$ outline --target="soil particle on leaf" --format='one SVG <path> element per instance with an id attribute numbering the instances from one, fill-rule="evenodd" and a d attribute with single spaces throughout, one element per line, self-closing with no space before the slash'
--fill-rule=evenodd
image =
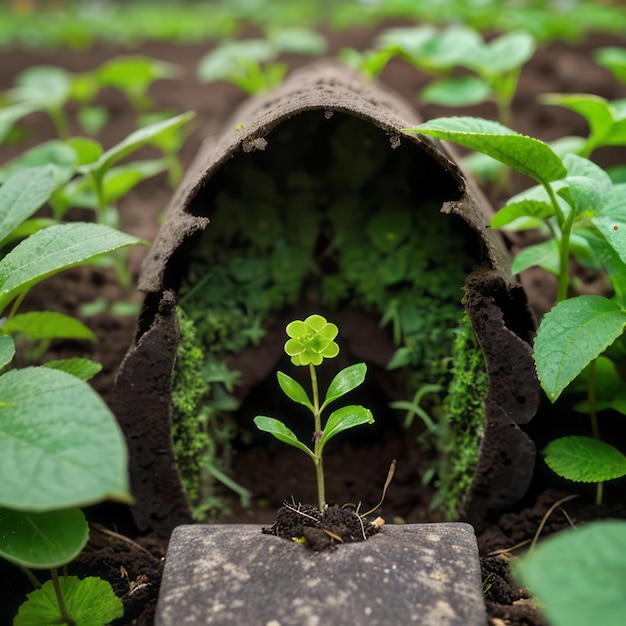
<path id="1" fill-rule="evenodd" d="M 298 541 L 303 538 L 303 544 L 315 551 L 321 551 L 333 549 L 339 544 L 365 540 L 369 537 L 379 532 L 381 525 L 375 522 L 366 522 L 353 509 L 336 506 L 327 507 L 322 511 L 313 505 L 301 504 L 293 505 L 285 504 L 278 510 L 275 523 L 271 527 L 262 529 L 263 533 L 277 536 L 290 540 Z"/>

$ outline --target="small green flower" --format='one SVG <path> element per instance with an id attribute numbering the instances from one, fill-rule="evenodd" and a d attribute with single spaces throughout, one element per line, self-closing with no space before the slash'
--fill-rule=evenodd
<path id="1" fill-rule="evenodd" d="M 332 340 L 338 335 L 338 329 L 336 325 L 328 322 L 322 315 L 311 315 L 305 321 L 297 320 L 287 325 L 286 331 L 290 338 L 284 346 L 285 351 L 290 357 L 294 365 L 304 365 L 312 364 L 316 366 L 320 365 L 324 358 L 334 358 L 339 352 L 339 346 Z"/>

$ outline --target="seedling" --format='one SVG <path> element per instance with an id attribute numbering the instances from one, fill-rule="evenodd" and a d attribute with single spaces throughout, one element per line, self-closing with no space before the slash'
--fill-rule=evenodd
<path id="1" fill-rule="evenodd" d="M 311 315 L 303 321 L 297 320 L 290 323 L 286 329 L 289 338 L 284 347 L 285 351 L 291 358 L 292 363 L 297 366 L 308 366 L 311 378 L 312 400 L 302 386 L 292 378 L 282 372 L 277 373 L 278 382 L 285 395 L 293 401 L 306 407 L 313 415 L 314 424 L 313 437 L 313 449 L 301 442 L 293 432 L 279 420 L 271 417 L 261 416 L 255 417 L 254 422 L 259 429 L 270 433 L 277 439 L 302 451 L 312 459 L 315 466 L 317 482 L 319 510 L 323 511 L 326 503 L 323 464 L 323 453 L 326 443 L 334 436 L 355 426 L 374 423 L 374 419 L 370 410 L 358 405 L 350 405 L 336 410 L 330 414 L 324 426 L 322 426 L 322 413 L 328 405 L 359 386 L 365 379 L 366 365 L 362 363 L 349 366 L 338 373 L 331 382 L 324 399 L 320 398 L 317 379 L 316 367 L 322 364 L 324 358 L 335 358 L 339 352 L 339 346 L 334 341 L 338 333 L 338 328 L 320 315 Z"/>
<path id="2" fill-rule="evenodd" d="M 566 437 L 552 442 L 544 451 L 548 465 L 561 475 L 575 481 L 598 483 L 597 502 L 602 498 L 602 482 L 626 475 L 626 459 L 618 450 L 600 441 L 596 420 L 595 362 L 623 333 L 626 322 L 626 224 L 623 216 L 626 209 L 626 184 L 614 184 L 603 170 L 587 159 L 569 153 L 562 159 L 548 146 L 539 140 L 519 134 L 497 123 L 474 118 L 440 118 L 409 130 L 453 141 L 488 155 L 533 178 L 540 185 L 515 196 L 492 218 L 491 225 L 499 228 L 522 220 L 523 226 L 545 224 L 552 236 L 547 241 L 528 248 L 518 255 L 513 264 L 513 271 L 518 272 L 533 265 L 540 265 L 558 277 L 557 304 L 542 320 L 537 332 L 534 355 L 539 379 L 550 400 L 554 403 L 566 387 L 589 365 L 589 407 L 593 437 Z M 569 261 L 575 243 L 591 258 L 606 270 L 615 290 L 615 298 L 584 295 L 568 299 Z"/>
<path id="3" fill-rule="evenodd" d="M 326 41 L 322 36 L 309 29 L 300 29 L 287 29 L 271 31 L 265 39 L 238 40 L 225 43 L 215 49 L 201 60 L 198 67 L 198 78 L 204 82 L 228 81 L 249 94 L 253 94 L 279 86 L 288 68 L 287 63 L 276 61 L 277 57 L 282 53 L 288 52 L 297 54 L 320 55 L 326 50 Z"/>
<path id="4" fill-rule="evenodd" d="M 468 106 L 492 99 L 496 103 L 500 120 L 506 124 L 509 120 L 511 103 L 516 90 L 521 68 L 534 55 L 536 45 L 533 37 L 526 32 L 513 32 L 505 34 L 489 42 L 485 42 L 479 32 L 465 26 L 452 26 L 440 31 L 428 25 L 414 28 L 395 28 L 387 31 L 379 38 L 378 49 L 366 53 L 361 57 L 354 51 L 343 52 L 343 59 L 353 65 L 357 65 L 371 77 L 381 72 L 389 61 L 395 57 L 402 58 L 422 71 L 438 78 L 421 91 L 421 101 L 448 106 Z M 475 76 L 455 76 L 454 72 L 459 69 L 471 70 Z"/>

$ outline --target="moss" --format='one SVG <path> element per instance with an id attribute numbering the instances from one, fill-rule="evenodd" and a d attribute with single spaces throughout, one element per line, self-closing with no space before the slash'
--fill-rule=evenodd
<path id="1" fill-rule="evenodd" d="M 193 322 L 179 308 L 180 338 L 172 381 L 172 394 L 171 427 L 174 453 L 188 497 L 192 502 L 197 501 L 199 494 L 200 460 L 201 454 L 211 443 L 206 433 L 199 428 L 198 418 L 204 396 L 209 392 L 210 386 L 203 376 L 204 352 L 197 339 Z"/>
<path id="2" fill-rule="evenodd" d="M 459 512 L 471 485 L 478 461 L 480 446 L 485 424 L 485 402 L 488 382 L 484 355 L 477 341 L 468 316 L 465 314 L 457 331 L 452 358 L 452 378 L 445 403 L 445 413 L 448 426 L 446 440 L 442 447 L 443 457 L 440 467 L 440 478 L 439 491 L 433 504 L 442 506 L 447 520 L 458 518 Z"/>

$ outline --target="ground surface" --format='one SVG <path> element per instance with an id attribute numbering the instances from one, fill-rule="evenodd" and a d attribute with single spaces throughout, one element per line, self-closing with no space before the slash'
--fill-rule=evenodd
<path id="1" fill-rule="evenodd" d="M 375 445 L 341 446 L 329 453 L 326 469 L 332 479 L 327 488 L 330 498 L 359 501 L 369 508 L 378 501 L 389 463 L 395 457 L 399 466 L 380 513 L 389 522 L 439 521 L 438 516 L 427 509 L 433 490 L 420 485 L 419 477 L 428 464 L 416 443 L 416 431 L 388 430 Z M 524 70 L 514 110 L 514 128 L 547 141 L 566 134 L 585 134 L 585 123 L 575 115 L 537 104 L 534 97 L 541 92 L 591 92 L 608 98 L 625 97 L 626 91 L 590 60 L 589 51 L 595 47 L 622 42 L 596 37 L 579 46 L 556 43 L 539 52 Z M 127 609 L 123 623 L 150 624 L 165 543 L 138 533 L 126 508 L 104 504 L 87 512 L 92 520 L 126 536 L 127 540 L 93 529 L 91 545 L 72 569 L 108 577 L 120 595 L 125 594 Z M 573 491 L 539 466 L 536 479 L 525 501 L 493 521 L 479 536 L 490 615 L 501 623 L 538 625 L 543 623 L 536 610 L 507 578 L 506 556 L 492 553 L 531 539 L 545 513 L 555 501 Z M 213 133 L 245 95 L 227 84 L 200 85 L 195 78 L 196 63 L 209 47 L 198 45 L 177 47 L 163 44 L 145 44 L 140 52 L 178 64 L 182 73 L 177 82 L 161 81 L 151 90 L 159 108 L 197 112 L 194 130 L 182 153 L 183 164 L 189 163 L 203 139 Z M 255 448 L 237 457 L 235 467 L 237 479 L 255 494 L 255 507 L 243 511 L 233 499 L 233 521 L 271 524 L 285 491 L 298 490 L 294 495 L 302 502 L 314 502 L 312 467 L 307 459 L 299 460 L 285 452 L 268 453 L 267 449 Z M 89 269 L 76 269 L 43 284 L 32 293 L 26 306 L 33 309 L 51 309 L 75 314 L 79 306 L 103 295 L 112 302 L 124 297 L 139 301 L 139 293 L 122 294 L 111 275 Z M 122 357 L 132 340 L 135 324 L 133 317 L 119 318 L 103 313 L 86 320 L 99 336 L 96 345 L 69 342 L 56 346 L 54 356 L 85 355 L 103 363 L 104 369 L 93 384 L 107 398 Z M 136 51 L 103 46 L 78 54 L 72 51 L 42 52 L 0 51 L 0 90 L 11 86 L 12 77 L 24 68 L 38 64 L 60 65 L 72 71 L 89 70 L 112 56 Z M 171 194 L 163 176 L 142 184 L 120 204 L 123 230 L 152 240 L 158 228 L 158 220 Z M 103 102 L 113 110 L 112 121 L 101 140 L 108 148 L 134 129 L 133 115 L 122 95 L 112 91 L 103 94 Z M 17 571 L 1 563 L 0 577 L 8 583 L 0 586 L 0 623 L 7 623 L 28 586 Z M 426 78 L 402 62 L 393 62 L 383 75 L 383 81 L 412 101 Z M 552 300 L 552 284 L 533 273 L 525 281 L 529 299 L 539 313 L 546 309 Z M 528 429 L 539 447 L 557 433 L 560 423 L 544 407 Z M 607 514 L 607 510 L 589 506 L 586 495 L 563 506 L 575 523 Z M 346 44 L 361 48 L 370 42 L 374 31 L 358 30 L 331 36 L 331 55 Z M 52 126 L 45 117 L 33 116 L 27 122 L 29 147 L 54 136 Z M 626 161 L 625 150 L 603 150 L 596 154 L 601 165 Z M 567 526 L 568 522 L 557 510 L 550 518 L 545 533 Z M 450 110 L 427 106 L 420 110 L 424 119 L 454 113 Z M 18 154 L 24 146 L 1 146 L 0 164 Z M 464 114 L 493 115 L 494 111 L 487 105 L 457 112 Z M 130 259 L 136 275 L 143 251 L 137 248 Z M 606 490 L 609 504 L 620 496 L 620 485 Z M 610 513 L 625 517 L 624 510 L 615 506 Z M 293 58 L 293 67 L 306 63 L 306 58 Z"/>

